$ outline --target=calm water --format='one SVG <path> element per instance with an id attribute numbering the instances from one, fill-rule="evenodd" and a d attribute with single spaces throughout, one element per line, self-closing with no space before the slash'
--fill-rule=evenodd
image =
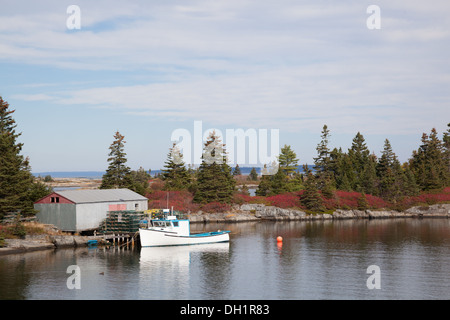
<path id="1" fill-rule="evenodd" d="M 392 220 L 305 222 L 270 222 L 206 225 L 192 225 L 192 231 L 232 230 L 230 244 L 224 244 L 178 247 L 130 249 L 64 249 L 5 256 L 0 256 L 0 299 L 187 299 L 191 300 L 250 299 L 450 299 L 450 219 L 397 219 Z M 372 275 L 367 273 L 367 268 L 373 264 L 380 268 L 380 289 L 367 289 L 367 279 Z M 77 265 L 80 269 L 80 289 L 69 289 L 66 282 L 73 273 L 66 273 L 69 265 Z M 284 240 L 282 245 L 277 245 L 276 238 L 280 234 Z"/>

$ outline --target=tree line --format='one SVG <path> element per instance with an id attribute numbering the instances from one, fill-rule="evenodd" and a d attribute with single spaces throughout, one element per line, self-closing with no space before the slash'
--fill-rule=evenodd
<path id="1" fill-rule="evenodd" d="M 335 190 L 354 191 L 361 193 L 363 202 L 366 194 L 377 196 L 394 203 L 404 197 L 417 195 L 421 191 L 440 190 L 450 184 L 450 122 L 447 130 L 443 135 L 442 141 L 433 127 L 430 134 L 423 133 L 419 148 L 413 151 L 409 160 L 402 164 L 393 150 L 389 140 L 384 140 L 384 147 L 379 158 L 369 150 L 362 134 L 358 132 L 354 138 L 351 147 L 345 152 L 340 148 L 331 149 L 329 145 L 331 135 L 327 125 L 324 125 L 321 135 L 321 140 L 316 147 L 317 155 L 314 159 L 313 171 L 308 166 L 303 164 L 303 174 L 295 171 L 298 161 L 296 154 L 290 147 L 285 145 L 281 150 L 279 161 L 279 171 L 274 176 L 263 176 L 256 194 L 263 196 L 272 195 L 301 190 L 305 190 L 302 200 L 306 207 L 320 212 L 323 207 L 321 195 L 326 198 L 333 198 Z"/>
<path id="2" fill-rule="evenodd" d="M 388 139 L 385 140 L 384 147 L 380 157 L 369 151 L 362 134 L 358 132 L 354 138 L 351 146 L 346 152 L 339 148 L 330 149 L 330 132 L 327 126 L 323 126 L 321 139 L 316 148 L 317 155 L 314 159 L 313 170 L 307 164 L 303 165 L 303 173 L 298 170 L 299 158 L 289 145 L 282 146 L 278 159 L 276 174 L 264 174 L 267 170 L 263 169 L 263 174 L 259 178 L 254 167 L 247 179 L 255 181 L 259 180 L 256 194 L 260 196 L 269 196 L 303 190 L 302 201 L 307 208 L 320 211 L 323 207 L 321 201 L 322 197 L 333 198 L 335 190 L 356 191 L 363 195 L 368 194 L 378 196 L 393 202 L 405 196 L 413 196 L 422 191 L 436 190 L 450 185 L 450 123 L 441 140 L 434 128 L 429 134 L 423 133 L 419 148 L 413 151 L 409 160 L 402 164 L 394 152 Z M 215 132 L 211 132 L 203 147 L 202 164 L 197 168 L 187 167 L 183 161 L 183 157 L 174 144 L 170 149 L 161 175 L 165 190 L 187 190 L 193 194 L 193 201 L 202 204 L 214 202 L 230 203 L 236 191 L 236 181 L 234 177 L 240 174 L 239 165 L 233 170 L 227 162 L 226 150 L 225 146 Z M 16 132 L 16 123 L 12 116 L 15 110 L 9 110 L 9 104 L 0 97 L 0 219 L 6 214 L 12 212 L 20 212 L 25 215 L 34 213 L 33 203 L 53 191 L 32 175 L 29 159 L 21 155 L 23 144 L 18 142 L 18 137 L 22 134 Z M 150 172 L 141 168 L 135 172 L 129 168 L 124 150 L 125 138 L 117 131 L 114 136 L 114 140 L 109 149 L 107 170 L 102 179 L 101 188 L 128 188 L 144 195 L 149 192 Z"/>
<path id="3" fill-rule="evenodd" d="M 367 146 L 363 135 L 359 131 L 355 136 L 349 149 L 345 151 L 340 148 L 330 148 L 330 132 L 326 124 L 321 133 L 321 139 L 316 148 L 317 154 L 311 169 L 307 164 L 303 164 L 303 173 L 298 170 L 299 160 L 294 150 L 288 145 L 282 146 L 278 159 L 278 169 L 275 174 L 262 174 L 255 194 L 262 197 L 303 190 L 302 201 L 307 208 L 320 211 L 323 207 L 321 197 L 332 198 L 335 190 L 354 191 L 361 193 L 363 203 L 366 194 L 377 196 L 394 203 L 404 197 L 417 195 L 421 191 L 439 190 L 450 184 L 450 123 L 441 140 L 434 128 L 429 134 L 423 133 L 419 148 L 413 151 L 411 158 L 402 164 L 393 150 L 389 140 L 385 140 L 381 156 L 377 157 Z M 194 193 L 194 201 L 198 203 L 216 202 L 230 202 L 234 191 L 235 181 L 232 174 L 241 173 L 237 164 L 234 172 L 226 162 L 225 147 L 219 142 L 215 150 L 219 150 L 224 160 L 221 164 L 208 164 L 203 160 L 197 171 L 186 167 L 182 161 L 174 161 L 173 157 L 175 145 L 171 148 L 162 175 L 166 190 L 188 190 Z M 205 150 L 212 143 L 217 143 L 219 138 L 212 132 L 204 146 Z M 183 156 L 177 153 L 178 160 Z M 253 178 L 256 171 L 252 170 Z"/>

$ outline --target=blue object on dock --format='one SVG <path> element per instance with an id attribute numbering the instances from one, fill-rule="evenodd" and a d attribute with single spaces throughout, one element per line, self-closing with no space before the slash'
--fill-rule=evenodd
<path id="1" fill-rule="evenodd" d="M 98 244 L 98 241 L 96 240 L 88 240 L 87 243 L 88 246 L 94 246 Z"/>

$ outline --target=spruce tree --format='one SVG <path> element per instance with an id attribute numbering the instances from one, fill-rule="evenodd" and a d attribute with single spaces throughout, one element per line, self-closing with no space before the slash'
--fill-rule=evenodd
<path id="1" fill-rule="evenodd" d="M 378 162 L 377 167 L 377 173 L 380 177 L 384 175 L 387 170 L 393 166 L 395 155 L 393 151 L 389 140 L 387 138 L 384 143 L 384 150 L 383 148 L 382 154 Z"/>
<path id="2" fill-rule="evenodd" d="M 248 176 L 247 180 L 252 181 L 257 181 L 258 179 L 258 174 L 255 168 L 253 167 L 250 172 L 249 176 Z"/>
<path id="3" fill-rule="evenodd" d="M 301 177 L 298 172 L 298 165 L 297 167 L 298 160 L 295 152 L 288 145 L 284 145 L 278 158 L 279 164 L 273 162 L 269 167 L 265 165 L 262 171 L 262 177 L 255 195 L 262 196 L 270 196 L 288 192 L 301 190 L 303 186 Z"/>
<path id="4" fill-rule="evenodd" d="M 175 143 L 170 150 L 166 160 L 164 168 L 161 175 L 162 179 L 165 183 L 164 190 L 184 190 L 189 188 L 190 184 L 190 174 L 186 168 L 182 158 L 183 157 Z"/>
<path id="5" fill-rule="evenodd" d="M 23 144 L 18 142 L 17 140 L 21 133 L 16 133 L 16 123 L 12 116 L 15 110 L 9 110 L 9 104 L 0 95 L 0 220 L 5 214 L 19 212 L 24 215 L 31 214 L 35 212 L 33 208 L 33 202 L 50 193 L 50 189 L 35 179 L 31 173 L 29 159 L 20 154 L 22 150 Z"/>
<path id="6" fill-rule="evenodd" d="M 351 161 L 349 155 L 343 152 L 341 148 L 336 148 L 331 151 L 330 156 L 330 171 L 332 174 L 336 189 L 341 190 L 348 191 L 352 191 L 352 185 L 355 179 Z"/>
<path id="7" fill-rule="evenodd" d="M 393 151 L 388 139 L 386 139 L 382 153 L 377 165 L 377 175 L 379 179 L 379 195 L 389 200 L 396 200 L 398 197 L 409 194 L 412 189 L 408 192 L 405 185 L 408 181 L 408 179 L 405 175 L 404 169 L 402 167 L 397 157 Z M 412 184 L 410 188 L 413 188 Z"/>
<path id="8" fill-rule="evenodd" d="M 410 196 L 414 196 L 418 195 L 420 191 L 419 187 L 416 182 L 416 179 L 408 163 L 405 163 L 404 166 L 405 166 L 404 170 L 403 195 Z"/>
<path id="9" fill-rule="evenodd" d="M 305 189 L 300 199 L 301 203 L 309 210 L 315 212 L 321 212 L 325 211 L 325 207 L 321 196 L 317 188 L 316 184 L 315 177 L 310 170 L 307 165 L 303 166 L 305 172 L 306 180 L 304 183 Z"/>
<path id="10" fill-rule="evenodd" d="M 283 145 L 285 146 L 281 148 L 281 150 L 280 154 L 278 158 L 279 165 L 279 169 L 282 170 L 285 175 L 289 177 L 293 175 L 296 170 L 297 172 L 298 166 L 298 161 L 299 161 L 296 154 L 291 148 L 289 145 Z"/>
<path id="11" fill-rule="evenodd" d="M 225 147 L 221 142 L 220 138 L 213 131 L 209 136 L 204 146 L 204 151 L 202 157 L 202 162 L 198 170 L 194 198 L 194 202 L 199 203 L 208 203 L 213 202 L 228 203 L 231 201 L 235 188 L 235 180 L 232 174 L 232 168 L 227 164 L 227 160 Z"/>
<path id="12" fill-rule="evenodd" d="M 330 153 L 330 157 L 329 170 L 332 176 L 335 183 L 336 190 L 337 189 L 341 189 L 342 182 L 344 178 L 344 173 L 343 166 L 344 156 L 345 156 L 341 148 L 337 149 L 338 148 L 334 148 Z"/>
<path id="13" fill-rule="evenodd" d="M 149 190 L 149 185 L 150 187 L 149 180 L 151 179 L 150 170 L 147 173 L 144 168 L 140 167 L 137 171 L 132 170 L 131 173 L 131 179 L 133 183 L 131 190 L 132 190 L 144 196 L 146 195 Z"/>
<path id="14" fill-rule="evenodd" d="M 361 190 L 362 186 L 363 178 L 363 173 L 365 169 L 369 162 L 369 158 L 370 152 L 365 144 L 365 140 L 362 134 L 358 132 L 353 140 L 352 145 L 348 152 L 349 158 L 351 162 L 352 169 L 354 177 L 354 181 L 350 181 L 353 190 Z"/>
<path id="15" fill-rule="evenodd" d="M 314 160 L 314 168 L 317 174 L 315 174 L 319 189 L 322 190 L 325 188 L 328 190 L 332 190 L 332 185 L 334 185 L 334 177 L 331 171 L 331 152 L 328 146 L 330 135 L 327 125 L 324 124 L 321 137 L 322 139 L 316 148 L 317 152 L 317 156 Z"/>
<path id="16" fill-rule="evenodd" d="M 110 150 L 108 159 L 109 165 L 105 173 L 102 178 L 102 182 L 99 189 L 124 188 L 128 188 L 133 189 L 133 183 L 131 175 L 131 169 L 126 165 L 127 161 L 126 154 L 124 151 L 124 145 L 127 141 L 124 141 L 124 136 L 117 131 L 114 136 L 114 140 L 108 149 Z"/>
<path id="17" fill-rule="evenodd" d="M 366 194 L 364 193 L 362 193 L 358 199 L 357 202 L 358 210 L 367 210 L 369 208 L 369 204 L 367 200 Z"/>
<path id="18" fill-rule="evenodd" d="M 444 152 L 444 161 L 446 165 L 447 169 L 447 180 L 445 184 L 446 186 L 450 185 L 450 123 L 447 124 L 448 129 L 447 130 L 444 134 L 443 136 Z"/>
<path id="19" fill-rule="evenodd" d="M 297 171 L 296 171 L 290 179 L 288 180 L 286 188 L 288 192 L 292 192 L 299 191 L 304 189 L 303 181 L 303 177 L 301 173 Z"/>
<path id="20" fill-rule="evenodd" d="M 262 175 L 261 179 L 255 192 L 256 195 L 259 196 L 268 196 L 271 191 L 271 175 Z"/>
<path id="21" fill-rule="evenodd" d="M 238 164 L 236 164 L 236 165 L 233 172 L 233 176 L 237 176 L 242 174 L 240 168 Z"/>
<path id="22" fill-rule="evenodd" d="M 299 176 L 298 167 L 298 159 L 296 154 L 289 145 L 285 145 L 281 150 L 279 157 L 278 156 L 279 164 L 278 171 L 270 177 L 271 185 L 269 194 L 274 195 L 292 191 L 296 191 L 301 190 L 303 186 L 301 177 Z"/>
<path id="23" fill-rule="evenodd" d="M 276 174 L 270 176 L 270 189 L 267 195 L 271 196 L 288 192 L 288 183 L 292 180 L 288 180 L 288 177 L 283 170 L 278 170 Z"/>
<path id="24" fill-rule="evenodd" d="M 433 128 L 431 131 L 430 135 L 423 133 L 421 141 L 423 141 L 418 150 L 413 151 L 413 154 L 410 160 L 410 166 L 416 178 L 416 182 L 422 190 L 427 190 L 438 189 L 446 186 L 450 178 L 450 174 L 448 164 L 444 147 L 445 143 L 440 140 L 437 135 L 437 131 Z"/>
<path id="25" fill-rule="evenodd" d="M 366 165 L 363 170 L 362 175 L 362 180 L 360 184 L 361 188 L 364 193 L 375 195 L 378 195 L 379 180 L 376 173 L 377 157 L 373 154 L 371 154 Z"/>

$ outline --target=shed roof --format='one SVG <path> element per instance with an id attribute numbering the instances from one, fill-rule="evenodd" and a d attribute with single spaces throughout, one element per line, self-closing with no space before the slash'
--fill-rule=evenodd
<path id="1" fill-rule="evenodd" d="M 68 190 L 55 192 L 62 196 L 75 203 L 86 203 L 107 202 L 130 201 L 144 200 L 148 200 L 147 198 L 135 192 L 128 189 L 89 189 L 85 190 Z"/>

